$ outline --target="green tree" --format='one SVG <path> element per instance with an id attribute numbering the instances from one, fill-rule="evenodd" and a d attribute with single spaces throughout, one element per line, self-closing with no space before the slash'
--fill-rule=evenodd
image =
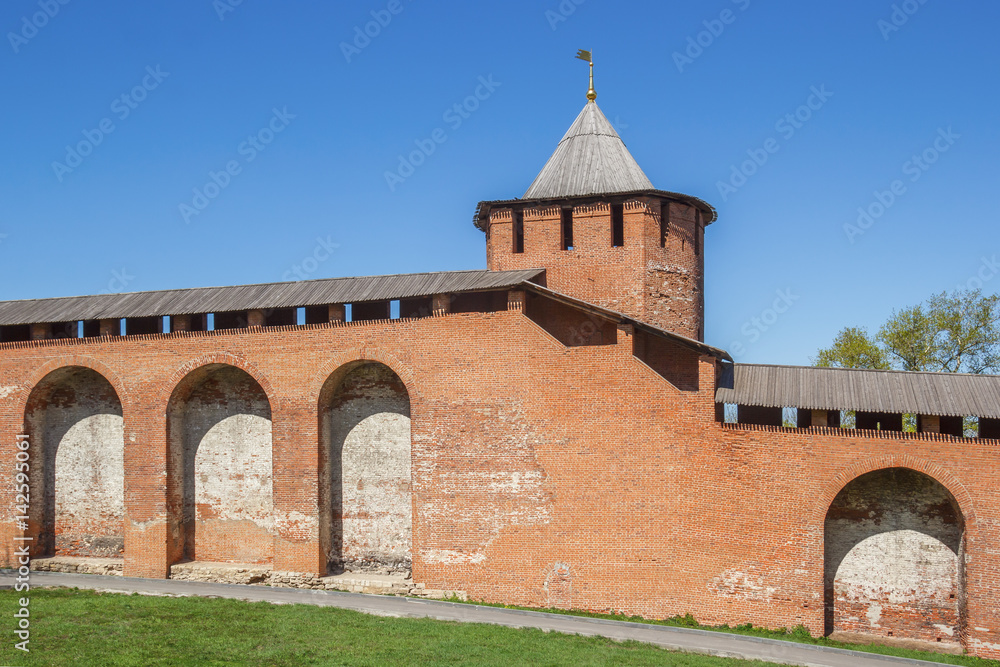
<path id="1" fill-rule="evenodd" d="M 959 290 L 949 295 L 945 292 L 933 296 L 924 303 L 893 313 L 874 338 L 864 329 L 853 327 L 843 328 L 829 348 L 820 349 L 814 361 L 815 366 L 875 369 L 896 369 L 910 371 L 962 372 L 977 374 L 1000 372 L 1000 295 L 984 296 L 980 290 Z M 967 438 L 978 434 L 978 418 L 966 416 L 964 425 Z M 916 431 L 916 420 L 914 415 L 904 415 L 904 430 Z M 842 424 L 846 427 L 853 426 L 854 413 L 845 411 L 842 415 Z"/>
<path id="2" fill-rule="evenodd" d="M 813 365 L 827 367 L 877 369 L 891 369 L 886 353 L 869 335 L 865 329 L 852 327 L 844 329 L 839 333 L 830 348 L 820 349 Z"/>
<path id="3" fill-rule="evenodd" d="M 918 305 L 895 313 L 880 329 L 876 338 L 892 367 L 907 371 L 936 370 L 935 366 L 938 334 L 934 317 L 926 312 L 923 305 Z"/>
<path id="4" fill-rule="evenodd" d="M 920 371 L 983 373 L 1000 372 L 1000 295 L 984 296 L 980 290 L 960 290 L 950 294 L 943 292 L 933 296 L 922 304 L 894 312 L 874 338 L 863 328 L 849 327 L 842 330 L 829 348 L 820 349 L 814 361 L 815 366 Z"/>
<path id="5" fill-rule="evenodd" d="M 935 361 L 938 370 L 946 372 L 967 372 L 976 374 L 1000 372 L 1000 295 L 982 296 L 980 291 L 966 291 L 948 295 L 944 293 L 932 297 L 929 302 L 929 309 L 938 331 Z"/>

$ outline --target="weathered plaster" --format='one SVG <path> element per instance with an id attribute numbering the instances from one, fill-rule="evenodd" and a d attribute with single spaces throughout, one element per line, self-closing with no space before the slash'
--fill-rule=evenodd
<path id="1" fill-rule="evenodd" d="M 546 486 L 547 476 L 536 456 L 536 450 L 545 446 L 529 426 L 522 411 L 516 406 L 474 402 L 446 406 L 449 418 L 438 423 L 422 446 L 434 449 L 435 456 L 421 463 L 419 473 L 434 490 L 438 501 L 422 506 L 422 514 L 434 525 L 448 526 L 449 549 L 431 542 L 422 549 L 421 557 L 427 564 L 477 564 L 485 561 L 490 546 L 509 528 L 539 526 L 551 522 L 553 514 L 553 498 Z M 468 438 L 466 433 L 475 433 L 476 437 Z"/>
<path id="2" fill-rule="evenodd" d="M 842 491 L 831 507 L 826 523 L 827 587 L 834 631 L 920 639 L 937 642 L 952 642 L 960 633 L 962 523 L 957 506 L 945 488 L 927 476 L 910 470 L 892 469 L 862 476 Z"/>
<path id="3" fill-rule="evenodd" d="M 55 372 L 40 383 L 30 398 L 26 415 L 35 451 L 43 454 L 33 458 L 31 516 L 41 529 L 39 537 L 39 554 L 103 557 L 120 557 L 124 550 L 124 426 L 122 408 L 115 391 L 107 380 L 89 369 L 73 368 Z"/>
<path id="4" fill-rule="evenodd" d="M 331 406 L 326 417 L 328 421 L 332 520 L 333 524 L 329 561 L 333 569 L 361 570 L 366 569 L 408 570 L 411 565 L 412 521 L 410 403 L 405 386 L 389 368 L 381 364 L 369 363 L 354 368 L 344 378 L 334 394 Z"/>
<path id="5" fill-rule="evenodd" d="M 190 560 L 256 563 L 269 561 L 273 554 L 272 433 L 269 401 L 261 388 L 245 371 L 224 365 L 203 378 L 180 405 L 175 405 L 171 416 L 174 456 L 183 456 L 183 496 L 184 556 Z"/>

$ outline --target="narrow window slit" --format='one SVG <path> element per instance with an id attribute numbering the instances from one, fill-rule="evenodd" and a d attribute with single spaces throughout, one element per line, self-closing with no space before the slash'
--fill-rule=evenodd
<path id="1" fill-rule="evenodd" d="M 562 218 L 562 250 L 573 250 L 574 246 L 573 231 L 573 208 L 564 208 L 561 210 Z"/>
<path id="2" fill-rule="evenodd" d="M 663 202 L 661 205 L 660 228 L 660 247 L 662 248 L 666 246 L 666 242 L 670 229 L 670 202 Z"/>
<path id="3" fill-rule="evenodd" d="M 624 246 L 624 204 L 612 204 L 611 209 L 612 237 L 612 247 L 620 247 Z"/>

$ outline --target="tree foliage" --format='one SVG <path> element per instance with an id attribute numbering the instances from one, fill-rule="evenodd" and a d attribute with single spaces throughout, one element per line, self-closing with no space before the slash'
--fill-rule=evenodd
<path id="1" fill-rule="evenodd" d="M 865 329 L 849 327 L 842 330 L 835 339 L 831 347 L 820 350 L 814 362 L 815 366 L 849 368 L 876 369 L 887 369 L 891 368 L 886 354 L 870 336 Z"/>
<path id="2" fill-rule="evenodd" d="M 894 312 L 873 338 L 864 328 L 848 327 L 839 333 L 830 347 L 819 350 L 814 362 L 817 366 L 918 371 L 985 373 L 1000 372 L 1000 295 L 982 295 L 981 290 L 960 290 L 950 294 L 943 292 L 933 296 L 924 303 Z"/>

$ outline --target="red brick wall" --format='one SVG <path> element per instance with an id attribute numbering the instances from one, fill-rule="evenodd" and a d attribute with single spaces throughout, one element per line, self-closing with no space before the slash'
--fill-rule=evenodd
<path id="1" fill-rule="evenodd" d="M 648 216 L 645 267 L 645 280 L 646 296 L 643 320 L 695 340 L 704 340 L 704 226 L 695 207 L 676 202 L 663 202 L 658 212 L 655 202 L 647 205 Z M 661 248 L 660 244 L 660 216 L 669 205 L 669 231 Z"/>
<path id="2" fill-rule="evenodd" d="M 955 498 L 965 523 L 967 645 L 981 656 L 1000 657 L 1000 555 L 993 546 L 1000 542 L 1000 491 L 995 482 L 998 441 L 964 441 L 947 436 L 723 426 L 714 421 L 715 362 L 678 346 L 658 346 L 641 362 L 632 354 L 641 335 L 619 326 L 615 344 L 567 346 L 521 312 L 462 314 L 403 321 L 0 345 L 0 452 L 12 462 L 29 391 L 49 372 L 72 364 L 92 368 L 108 379 L 121 399 L 125 426 L 125 566 L 127 575 L 164 577 L 177 553 L 171 545 L 166 410 L 173 391 L 192 370 L 220 362 L 241 368 L 259 384 L 271 405 L 273 434 L 274 566 L 277 571 L 325 572 L 323 473 L 318 407 L 326 380 L 349 363 L 365 359 L 385 364 L 400 377 L 410 398 L 412 443 L 413 575 L 428 587 L 467 591 L 471 599 L 636 613 L 655 618 L 692 612 L 702 622 L 825 629 L 824 536 L 826 515 L 837 494 L 859 475 L 886 468 L 910 468 L 939 481 Z M 14 548 L 11 485 L 5 484 L 0 551 L 8 565 Z M 653 369 L 689 376 L 685 392 Z"/>
<path id="3" fill-rule="evenodd" d="M 906 599 L 894 609 L 888 604 L 877 610 L 866 604 L 853 609 L 854 622 L 841 612 L 839 628 L 832 617 L 805 623 L 815 632 L 822 631 L 825 623 L 834 629 L 894 636 L 946 642 L 955 640 L 929 620 L 935 618 L 945 627 L 955 618 L 948 605 L 967 606 L 967 647 L 982 656 L 999 656 L 996 602 L 1000 589 L 1000 562 L 991 552 L 997 536 L 995 521 L 985 518 L 995 514 L 1000 497 L 992 488 L 989 469 L 994 466 L 1000 442 L 968 440 L 946 436 L 832 429 L 787 429 L 763 426 L 726 426 L 718 445 L 729 453 L 725 458 L 734 483 L 731 489 L 714 487 L 717 503 L 739 505 L 731 522 L 741 525 L 757 548 L 732 572 L 753 573 L 739 586 L 737 580 L 720 589 L 724 598 L 766 601 L 762 608 L 783 609 L 785 614 L 808 619 L 818 605 L 836 604 L 844 612 L 843 604 L 810 585 L 825 566 L 823 545 L 829 545 L 826 520 L 837 495 L 853 481 L 869 472 L 900 468 L 916 471 L 936 481 L 954 497 L 964 523 L 965 599 L 950 602 L 926 585 L 916 601 Z M 911 498 L 901 491 L 887 514 L 947 515 L 945 506 L 928 502 L 911 511 Z M 892 589 L 884 583 L 887 568 L 905 569 L 905 564 L 881 562 L 872 567 L 870 581 L 875 596 Z M 883 525 L 886 530 L 899 530 L 899 522 L 889 515 Z M 713 532 L 721 529 L 712 516 L 706 515 L 706 529 Z M 844 518 L 844 513 L 830 512 L 834 518 Z M 876 628 L 867 619 L 878 616 Z M 721 462 L 712 456 L 712 466 Z"/>
<path id="4" fill-rule="evenodd" d="M 682 391 L 698 391 L 700 382 L 698 359 L 679 343 L 642 331 L 635 333 L 634 346 L 634 355 L 678 389 Z"/>
<path id="5" fill-rule="evenodd" d="M 524 253 L 513 253 L 513 215 L 510 209 L 495 210 L 490 216 L 487 249 L 488 266 L 492 270 L 547 268 L 547 286 L 555 290 L 622 313 L 692 339 L 703 339 L 704 299 L 703 295 L 704 229 L 696 220 L 697 210 L 686 204 L 671 202 L 669 233 L 664 246 L 660 245 L 660 199 L 642 198 L 624 203 L 624 247 L 612 247 L 611 209 L 609 203 L 577 206 L 573 210 L 574 246 L 572 250 L 562 250 L 561 207 L 529 208 L 524 211 Z"/>

